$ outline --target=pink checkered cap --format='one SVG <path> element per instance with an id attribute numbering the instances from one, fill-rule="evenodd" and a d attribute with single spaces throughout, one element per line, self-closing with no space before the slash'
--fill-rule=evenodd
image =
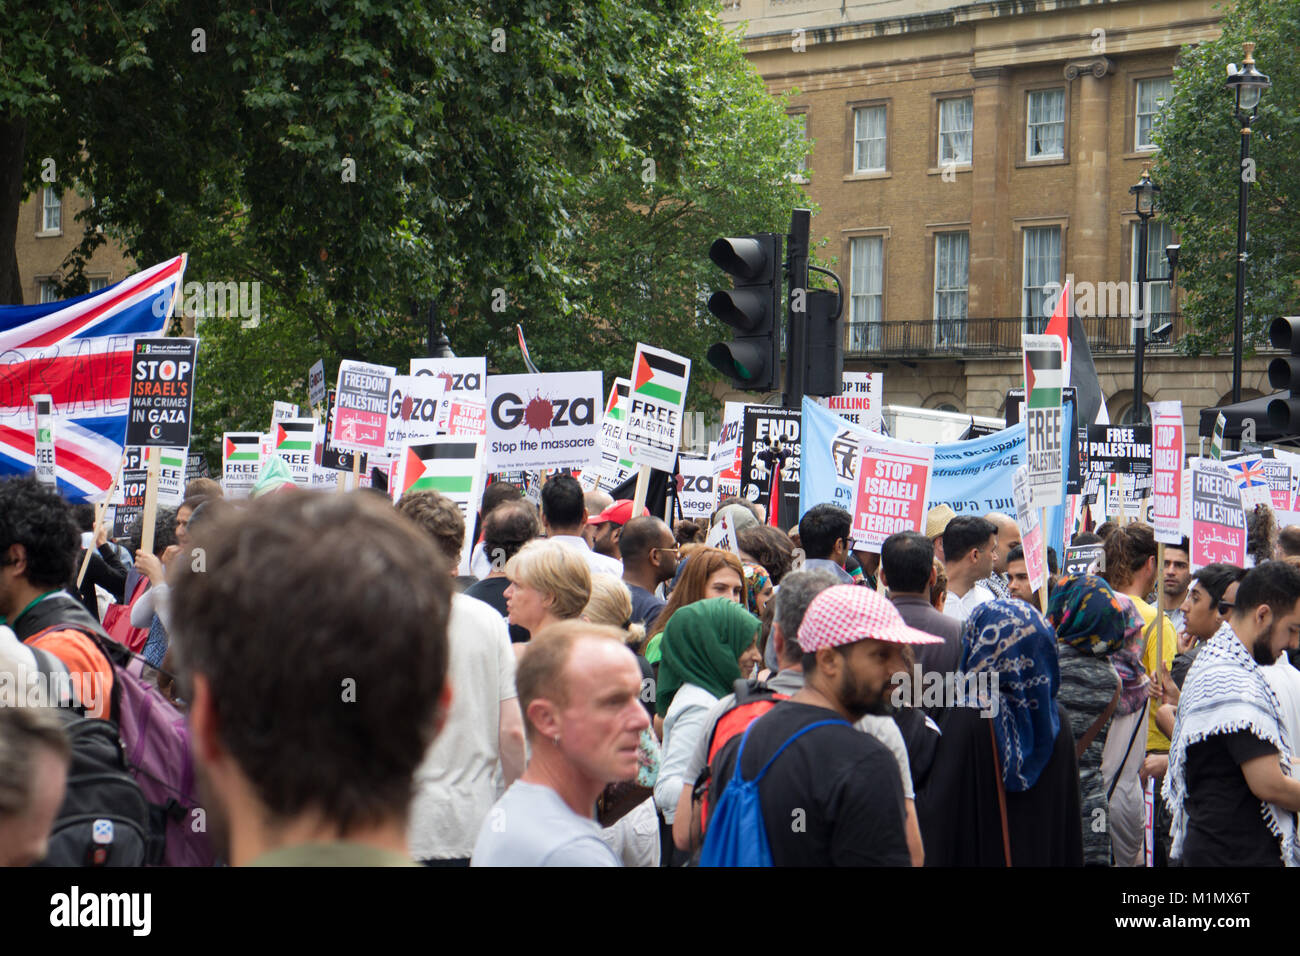
<path id="1" fill-rule="evenodd" d="M 798 632 L 798 642 L 803 652 L 812 653 L 819 649 L 851 644 L 867 639 L 906 644 L 932 644 L 944 642 L 941 638 L 907 626 L 891 601 L 866 587 L 854 585 L 836 585 L 818 594 L 809 606 Z"/>

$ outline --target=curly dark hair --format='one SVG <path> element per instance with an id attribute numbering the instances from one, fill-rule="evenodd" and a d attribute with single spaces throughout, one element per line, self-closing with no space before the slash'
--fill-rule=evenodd
<path id="1" fill-rule="evenodd" d="M 779 585 L 782 579 L 792 566 L 794 558 L 794 544 L 788 535 L 769 525 L 760 525 L 740 529 L 737 533 L 737 541 L 741 550 L 751 557 L 767 571 L 774 586 Z"/>
<path id="2" fill-rule="evenodd" d="M 673 528 L 674 537 L 679 546 L 696 543 L 702 544 L 707 540 L 708 527 L 707 520 L 698 521 L 690 519 L 683 519 L 674 523 Z"/>
<path id="3" fill-rule="evenodd" d="M 40 482 L 31 474 L 0 481 L 0 554 L 6 557 L 11 545 L 22 545 L 26 553 L 25 578 L 32 586 L 40 588 L 57 588 L 71 583 L 75 570 L 75 561 L 80 548 L 80 534 L 75 524 L 70 506 L 53 488 Z"/>
<path id="4" fill-rule="evenodd" d="M 465 522 L 464 517 L 455 502 L 435 490 L 429 490 L 404 494 L 396 506 L 397 512 L 428 534 L 443 555 L 450 561 L 457 564 L 464 546 Z"/>

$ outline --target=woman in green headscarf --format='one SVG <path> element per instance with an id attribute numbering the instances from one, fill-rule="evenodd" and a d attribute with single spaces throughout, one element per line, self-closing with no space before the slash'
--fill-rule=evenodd
<path id="1" fill-rule="evenodd" d="M 733 691 L 735 680 L 748 676 L 761 659 L 756 641 L 761 621 L 740 605 L 724 597 L 690 603 L 675 611 L 664 628 L 661 645 L 662 653 L 656 691 L 656 712 L 664 719 L 663 748 L 659 775 L 655 785 L 655 799 L 667 823 L 671 825 L 683 785 L 694 784 L 682 776 L 702 732 L 710 709 L 722 697 Z"/>

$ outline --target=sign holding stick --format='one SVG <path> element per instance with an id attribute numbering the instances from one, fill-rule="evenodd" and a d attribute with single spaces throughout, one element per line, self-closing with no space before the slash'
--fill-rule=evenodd
<path id="1" fill-rule="evenodd" d="M 154 454 L 149 457 L 148 461 L 143 518 L 142 516 L 141 550 L 152 555 L 154 539 L 157 505 L 158 486 L 161 468 L 161 455 Z"/>

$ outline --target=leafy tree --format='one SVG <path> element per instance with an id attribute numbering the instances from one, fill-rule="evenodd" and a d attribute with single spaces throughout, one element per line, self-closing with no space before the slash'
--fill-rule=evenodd
<path id="1" fill-rule="evenodd" d="M 25 187 L 35 187 L 43 157 L 55 159 L 61 181 L 94 193 L 84 242 L 69 263 L 68 292 L 83 290 L 81 268 L 95 246 L 111 236 L 144 265 L 189 250 L 188 280 L 260 281 L 263 320 L 257 329 L 211 316 L 202 319 L 197 448 L 233 427 L 264 427 L 271 399 L 305 391 L 306 365 L 323 354 L 330 375 L 343 357 L 400 365 L 424 351 L 424 324 L 411 319 L 411 302 L 436 301 L 458 354 L 484 354 L 503 371 L 520 369 L 512 325 L 523 322 L 542 368 L 601 367 L 609 374 L 626 374 L 637 337 L 689 352 L 712 335 L 697 317 L 696 289 L 711 280 L 706 245 L 715 235 L 762 229 L 783 231 L 800 193 L 787 177 L 800 156 L 789 122 L 703 0 L 570 6 L 549 0 L 477 4 L 292 2 L 252 11 L 200 0 L 138 5 L 131 30 L 109 30 L 87 5 L 54 0 L 66 37 L 91 36 L 83 69 L 46 75 L 39 124 L 6 80 L 0 92 L 0 116 L 26 116 L 29 128 L 52 131 L 30 144 L 24 159 Z M 4 45 L 1 63 L 16 74 L 40 70 L 50 46 L 25 42 L 40 26 L 29 18 L 6 30 L 23 42 Z"/>
<path id="2" fill-rule="evenodd" d="M 1162 216 L 1171 223 L 1180 243 L 1178 283 L 1187 293 L 1184 309 L 1189 325 L 1181 346 L 1193 354 L 1227 347 L 1231 343 L 1234 316 L 1238 188 L 1243 171 L 1239 168 L 1240 130 L 1233 116 L 1233 96 L 1225 87 L 1226 65 L 1243 61 L 1242 41 L 1255 41 L 1257 68 L 1269 75 L 1273 85 L 1262 97 L 1250 138 L 1255 180 L 1249 187 L 1247 263 L 1245 291 L 1245 335 L 1247 344 L 1265 342 L 1267 322 L 1276 315 L 1294 313 L 1300 305 L 1300 174 L 1300 0 L 1241 0 L 1226 9 L 1220 38 L 1182 51 L 1174 75 L 1174 93 L 1156 138 L 1160 149 L 1152 174 L 1163 189 L 1158 197 Z"/>

